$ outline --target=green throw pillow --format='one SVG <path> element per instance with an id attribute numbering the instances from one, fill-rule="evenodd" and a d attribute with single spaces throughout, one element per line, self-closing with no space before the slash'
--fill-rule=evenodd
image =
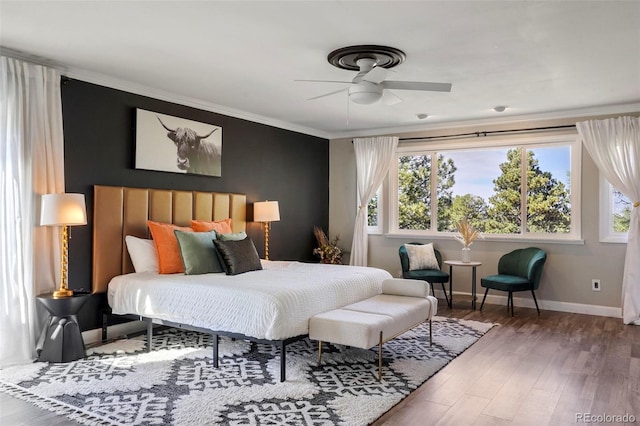
<path id="1" fill-rule="evenodd" d="M 187 232 L 176 230 L 174 232 L 178 241 L 185 272 L 186 275 L 193 275 L 209 273 L 219 273 L 224 271 L 219 261 L 216 248 L 213 242 L 216 238 L 216 231 L 202 232 Z"/>
<path id="2" fill-rule="evenodd" d="M 220 233 L 217 233 L 217 239 L 221 241 L 236 241 L 245 240 L 243 239 L 247 238 L 247 234 L 244 231 L 240 231 L 242 232 L 224 234 Z"/>

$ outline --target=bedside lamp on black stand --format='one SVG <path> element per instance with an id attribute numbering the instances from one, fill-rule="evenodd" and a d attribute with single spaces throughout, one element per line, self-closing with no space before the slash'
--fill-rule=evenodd
<path id="1" fill-rule="evenodd" d="M 59 288 L 51 294 L 42 294 L 37 296 L 37 300 L 46 308 L 50 315 L 37 343 L 38 362 L 69 362 L 86 356 L 83 338 L 78 323 L 76 315 L 91 295 L 85 294 L 75 294 L 68 287 L 68 226 L 85 225 L 87 221 L 86 216 L 85 199 L 83 194 L 44 194 L 42 198 L 40 223 L 44 226 L 61 226 L 61 274 Z"/>

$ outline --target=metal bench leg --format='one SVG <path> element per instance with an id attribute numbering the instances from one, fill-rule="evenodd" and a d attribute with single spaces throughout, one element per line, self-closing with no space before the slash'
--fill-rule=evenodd
<path id="1" fill-rule="evenodd" d="M 318 341 L 318 366 L 320 366 L 322 362 L 322 341 Z"/>
<path id="2" fill-rule="evenodd" d="M 432 320 L 429 320 L 429 325 L 430 341 L 430 345 L 431 347 L 433 343 L 432 336 Z"/>
<path id="3" fill-rule="evenodd" d="M 378 380 L 381 381 L 382 373 L 382 351 L 383 337 L 383 333 L 384 332 L 380 331 L 379 345 L 378 354 Z"/>

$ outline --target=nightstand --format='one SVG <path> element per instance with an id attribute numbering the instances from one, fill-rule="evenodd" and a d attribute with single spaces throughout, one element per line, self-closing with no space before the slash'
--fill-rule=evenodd
<path id="1" fill-rule="evenodd" d="M 76 315 L 89 298 L 90 294 L 75 294 L 70 297 L 56 299 L 50 294 L 37 295 L 37 300 L 46 308 L 50 315 L 40 337 L 37 345 L 38 361 L 51 362 L 68 362 L 82 358 L 86 356 L 83 338 L 77 320 Z"/>

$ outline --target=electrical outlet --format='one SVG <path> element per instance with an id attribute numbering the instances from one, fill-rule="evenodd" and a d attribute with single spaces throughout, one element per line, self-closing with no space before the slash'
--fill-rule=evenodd
<path id="1" fill-rule="evenodd" d="M 600 279 L 592 279 L 592 290 L 595 291 L 601 291 L 601 284 Z"/>

